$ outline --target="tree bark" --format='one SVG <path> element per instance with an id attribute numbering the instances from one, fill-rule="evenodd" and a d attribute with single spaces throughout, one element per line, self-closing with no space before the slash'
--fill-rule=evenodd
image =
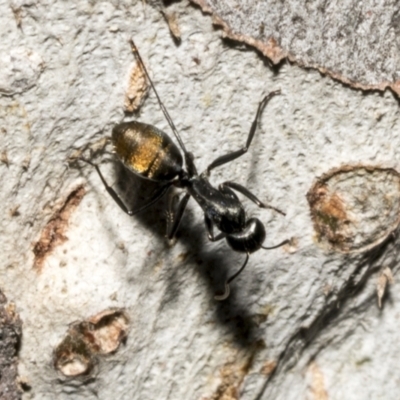
<path id="1" fill-rule="evenodd" d="M 19 379 L 26 399 L 300 399 L 397 399 L 397 318 L 399 307 L 396 274 L 399 263 L 397 231 L 400 202 L 398 98 L 392 93 L 355 90 L 320 73 L 288 62 L 285 56 L 277 66 L 244 43 L 222 38 L 209 16 L 188 2 L 171 3 L 116 1 L 81 2 L 0 1 L 0 105 L 2 237 L 1 290 L 14 304 L 24 326 L 19 358 Z M 224 288 L 225 279 L 240 268 L 245 256 L 229 249 L 225 242 L 208 242 L 201 209 L 190 200 L 175 244 L 169 245 L 165 239 L 167 199 L 161 200 L 149 210 L 132 218 L 123 213 L 106 191 L 93 167 L 75 159 L 80 154 L 98 164 L 106 179 L 132 208 L 144 203 L 156 186 L 125 171 L 112 154 L 101 150 L 114 125 L 124 120 L 138 119 L 173 135 L 152 91 L 145 87 L 128 42 L 133 38 L 159 93 L 200 172 L 219 156 L 243 148 L 260 100 L 271 91 L 282 90 L 266 106 L 250 149 L 244 156 L 211 172 L 213 185 L 232 180 L 245 186 L 262 201 L 286 212 L 286 217 L 258 207 L 241 195 L 247 214 L 261 219 L 267 228 L 266 247 L 291 239 L 290 244 L 276 250 L 261 250 L 251 255 L 245 270 L 231 285 L 231 296 L 220 303 L 213 296 Z M 332 53 L 333 61 L 347 71 L 347 59 Z M 233 16 L 241 3 L 230 5 Z M 132 104 L 140 108 L 136 114 L 130 114 Z"/>

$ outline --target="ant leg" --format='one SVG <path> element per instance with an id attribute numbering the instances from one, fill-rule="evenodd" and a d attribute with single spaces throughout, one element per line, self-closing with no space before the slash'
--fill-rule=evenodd
<path id="1" fill-rule="evenodd" d="M 209 175 L 210 171 L 215 168 L 222 165 L 232 161 L 246 153 L 252 142 L 256 129 L 258 125 L 261 114 L 265 106 L 270 99 L 275 95 L 280 94 L 280 90 L 278 90 L 267 94 L 259 104 L 255 118 L 251 126 L 245 147 L 241 149 L 227 154 L 219 157 L 210 164 L 207 168 L 207 175 Z"/>
<path id="2" fill-rule="evenodd" d="M 178 209 L 174 212 L 174 205 L 176 196 L 172 196 L 169 203 L 169 214 L 167 220 L 167 236 L 168 240 L 172 240 L 174 238 L 177 231 L 180 223 L 182 219 L 184 212 L 191 195 L 187 193 L 182 199 L 179 204 Z"/>
<path id="3" fill-rule="evenodd" d="M 155 191 L 154 195 L 150 198 L 149 202 L 144 205 L 138 209 L 133 211 L 128 208 L 120 197 L 113 188 L 108 185 L 97 164 L 85 159 L 81 158 L 79 159 L 93 166 L 96 170 L 105 188 L 109 194 L 120 208 L 123 211 L 130 216 L 139 213 L 143 211 L 152 205 L 156 202 L 162 197 L 163 197 L 170 187 L 171 183 L 162 186 Z"/>
<path id="4" fill-rule="evenodd" d="M 280 210 L 272 206 L 263 203 L 253 194 L 246 188 L 243 186 L 237 183 L 229 181 L 228 181 L 219 185 L 219 189 L 222 191 L 227 189 L 225 188 L 230 188 L 242 194 L 248 198 L 255 203 L 258 207 L 271 209 L 285 216 L 286 214 Z"/>
<path id="5" fill-rule="evenodd" d="M 282 246 L 291 242 L 291 241 L 292 240 L 289 239 L 285 240 L 277 245 L 269 247 L 262 246 L 260 247 L 266 250 L 269 250 L 278 248 Z"/>
<path id="6" fill-rule="evenodd" d="M 213 230 L 214 226 L 212 220 L 205 215 L 205 224 L 208 235 L 208 239 L 213 242 L 218 241 L 226 237 L 226 234 L 222 232 L 220 233 L 216 236 L 214 236 L 214 232 Z"/>
<path id="7" fill-rule="evenodd" d="M 168 200 L 168 208 L 166 214 L 166 236 L 168 239 L 169 233 L 172 229 L 172 228 L 174 221 L 174 211 L 179 200 L 179 196 L 180 195 L 171 193 Z"/>
<path id="8" fill-rule="evenodd" d="M 224 300 L 229 297 L 230 292 L 230 288 L 229 284 L 243 271 L 249 259 L 249 254 L 247 253 L 245 262 L 244 263 L 240 269 L 225 282 L 225 290 L 223 294 L 221 295 L 216 295 L 215 294 L 214 299 L 220 301 Z"/>

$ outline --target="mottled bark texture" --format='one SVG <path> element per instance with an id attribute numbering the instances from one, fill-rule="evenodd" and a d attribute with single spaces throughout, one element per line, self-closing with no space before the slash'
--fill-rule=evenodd
<path id="1" fill-rule="evenodd" d="M 221 26 L 226 36 L 235 40 L 247 43 L 257 48 L 275 64 L 287 59 L 301 66 L 314 68 L 356 88 L 385 90 L 388 86 L 400 95 L 400 2 L 391 0 L 377 2 L 372 0 L 362 1 L 355 0 L 337 1 L 318 0 L 314 1 L 286 1 L 268 0 L 264 1 L 252 0 L 247 1 L 225 0 L 190 0 L 200 6 L 202 10 L 212 14 L 214 23 Z"/>

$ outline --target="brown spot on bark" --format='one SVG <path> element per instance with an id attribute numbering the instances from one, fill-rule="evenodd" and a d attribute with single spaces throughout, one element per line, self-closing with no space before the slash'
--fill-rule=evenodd
<path id="1" fill-rule="evenodd" d="M 175 44 L 179 45 L 181 42 L 181 34 L 177 18 L 176 13 L 169 13 L 162 11 L 161 12 L 164 18 L 168 25 L 170 33 L 174 40 Z"/>
<path id="2" fill-rule="evenodd" d="M 20 215 L 19 209 L 20 205 L 19 204 L 13 207 L 9 210 L 9 213 L 11 217 L 16 217 Z"/>
<path id="3" fill-rule="evenodd" d="M 234 353 L 231 358 L 235 361 L 225 363 L 219 370 L 219 383 L 213 395 L 206 400 L 240 400 L 240 391 L 243 381 L 248 374 L 253 364 L 254 360 L 260 349 L 265 348 L 265 343 L 262 341 L 258 341 L 252 345 L 250 349 L 246 351 L 235 349 Z"/>
<path id="4" fill-rule="evenodd" d="M 5 150 L 0 153 L 0 162 L 4 164 L 5 164 L 8 168 L 10 164 L 9 161 L 8 154 L 6 150 Z"/>
<path id="5" fill-rule="evenodd" d="M 274 371 L 277 365 L 276 361 L 272 360 L 273 361 L 269 361 L 265 362 L 260 371 L 261 374 L 268 376 Z"/>
<path id="6" fill-rule="evenodd" d="M 22 9 L 21 7 L 17 7 L 11 6 L 11 9 L 13 13 L 16 24 L 19 29 L 21 29 L 22 23 Z"/>
<path id="7" fill-rule="evenodd" d="M 213 396 L 209 400 L 238 400 L 240 392 L 239 390 L 244 378 L 246 374 L 245 372 L 246 370 L 241 364 L 231 363 L 224 366 L 220 369 L 220 374 L 221 382 Z"/>
<path id="8" fill-rule="evenodd" d="M 393 169 L 376 166 L 345 166 L 332 170 L 318 178 L 307 194 L 312 219 L 318 242 L 322 244 L 327 244 L 331 249 L 346 253 L 361 252 L 372 248 L 383 242 L 398 226 L 400 222 L 400 174 Z"/>
<path id="9" fill-rule="evenodd" d="M 55 368 L 68 377 L 75 377 L 89 374 L 94 366 L 95 360 L 93 357 L 89 347 L 85 341 L 83 335 L 80 334 L 79 330 L 74 327 L 71 327 L 67 335 L 55 350 L 53 359 Z"/>
<path id="10" fill-rule="evenodd" d="M 42 231 L 41 237 L 38 242 L 36 242 L 33 248 L 34 258 L 34 268 L 40 272 L 46 258 L 55 248 L 63 243 L 67 240 L 65 233 L 68 227 L 68 223 L 72 213 L 80 203 L 86 192 L 83 186 L 79 186 L 69 194 L 59 209 L 54 214 Z"/>
<path id="11" fill-rule="evenodd" d="M 88 320 L 92 325 L 91 331 L 98 348 L 98 353 L 103 354 L 108 354 L 116 351 L 121 343 L 127 338 L 129 319 L 124 311 L 117 309 L 110 309 L 102 312 L 92 317 Z"/>
<path id="12" fill-rule="evenodd" d="M 67 377 L 76 377 L 90 374 L 94 366 L 98 360 L 98 355 L 105 355 L 115 352 L 118 348 L 125 340 L 127 336 L 129 320 L 125 312 L 120 309 L 111 309 L 100 312 L 86 320 L 72 324 L 69 329 L 66 336 L 54 351 L 53 360 L 54 367 Z"/>
<path id="13" fill-rule="evenodd" d="M 124 103 L 125 111 L 131 113 L 137 111 L 141 107 L 146 96 L 148 92 L 148 84 L 145 73 L 138 62 L 132 69 L 130 73 L 128 87 L 125 94 L 125 101 Z"/>
<path id="14" fill-rule="evenodd" d="M 322 372 L 316 362 L 312 362 L 308 368 L 308 372 L 310 376 L 310 382 L 309 387 L 311 395 L 313 400 L 329 400 L 328 394 L 325 387 L 324 377 Z"/>
<path id="15" fill-rule="evenodd" d="M 378 304 L 379 308 L 382 308 L 382 299 L 384 298 L 388 284 L 393 284 L 394 282 L 394 278 L 391 270 L 388 266 L 382 270 L 378 279 L 377 286 L 377 290 Z"/>
<path id="16" fill-rule="evenodd" d="M 307 196 L 308 201 L 312 210 L 312 214 L 314 222 L 314 226 L 319 236 L 325 238 L 334 245 L 342 243 L 346 241 L 347 232 L 346 231 L 346 225 L 349 221 L 347 215 L 345 205 L 340 197 L 337 193 L 331 193 L 325 183 L 321 182 L 317 182 Z"/>

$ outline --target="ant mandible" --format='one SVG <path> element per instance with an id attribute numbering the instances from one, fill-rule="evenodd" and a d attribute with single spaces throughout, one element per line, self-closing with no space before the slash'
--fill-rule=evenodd
<path id="1" fill-rule="evenodd" d="M 170 200 L 167 221 L 167 239 L 172 240 L 175 236 L 189 199 L 193 197 L 203 210 L 206 230 L 210 241 L 226 240 L 228 244 L 234 251 L 246 254 L 246 258 L 241 268 L 225 282 L 225 289 L 223 295 L 215 295 L 216 300 L 225 300 L 230 294 L 229 285 L 243 270 L 247 264 L 250 254 L 260 249 L 275 249 L 289 242 L 289 239 L 271 247 L 262 247 L 266 234 L 265 227 L 258 218 L 247 219 L 246 213 L 242 204 L 234 191 L 241 193 L 261 208 L 269 208 L 285 216 L 281 210 L 263 203 L 245 187 L 235 182 L 229 181 L 222 183 L 216 188 L 210 184 L 208 178 L 212 170 L 236 159 L 246 153 L 253 139 L 262 111 L 267 103 L 273 96 L 280 94 L 280 90 L 274 91 L 265 96 L 259 104 L 256 115 L 250 129 L 246 143 L 243 148 L 219 157 L 212 162 L 203 173 L 199 175 L 195 166 L 193 154 L 187 150 L 167 110 L 158 94 L 135 44 L 131 39 L 130 45 L 154 92 L 160 107 L 178 142 L 184 157 L 168 135 L 154 126 L 135 121 L 120 123 L 113 128 L 111 140 L 116 154 L 125 167 L 140 177 L 161 183 L 159 187 L 146 204 L 134 211 L 130 210 L 113 188 L 108 185 L 98 166 L 90 160 L 80 158 L 95 168 L 108 193 L 123 211 L 131 216 L 143 211 L 163 197 L 172 186 L 184 189 L 186 193 L 176 208 Z M 220 231 L 214 235 L 214 227 Z M 184 160 L 186 169 L 182 168 Z"/>

